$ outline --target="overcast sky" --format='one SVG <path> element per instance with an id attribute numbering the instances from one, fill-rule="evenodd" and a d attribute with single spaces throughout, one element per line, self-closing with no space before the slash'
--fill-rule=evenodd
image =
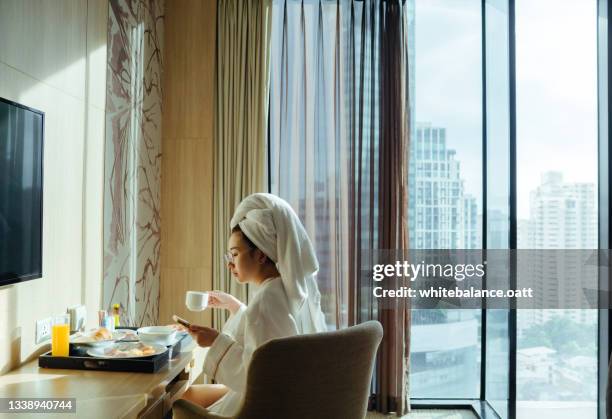
<path id="1" fill-rule="evenodd" d="M 553 170 L 563 171 L 567 181 L 596 183 L 597 169 L 596 0 L 516 0 L 517 68 L 517 100 L 518 206 L 519 218 L 527 218 L 529 209 L 529 192 L 537 187 L 542 172 Z M 457 158 L 461 163 L 467 191 L 481 200 L 481 158 L 482 114 L 480 0 L 416 0 L 416 119 L 447 128 L 447 145 L 457 151 Z"/>

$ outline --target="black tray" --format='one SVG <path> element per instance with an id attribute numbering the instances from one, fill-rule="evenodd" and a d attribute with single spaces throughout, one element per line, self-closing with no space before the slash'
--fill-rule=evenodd
<path id="1" fill-rule="evenodd" d="M 38 360 L 39 367 L 45 368 L 66 369 L 95 370 L 132 372 L 155 373 L 167 364 L 169 360 L 177 357 L 181 350 L 182 345 L 187 335 L 182 335 L 176 343 L 168 347 L 169 350 L 161 354 L 151 356 L 142 358 L 98 358 L 90 356 L 86 353 L 89 348 L 70 344 L 69 356 L 65 357 L 57 357 L 52 356 L 50 351 L 40 356 Z M 133 327 L 121 327 L 125 329 L 137 330 Z"/>

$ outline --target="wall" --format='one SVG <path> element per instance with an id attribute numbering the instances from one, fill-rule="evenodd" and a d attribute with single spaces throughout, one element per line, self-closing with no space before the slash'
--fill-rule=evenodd
<path id="1" fill-rule="evenodd" d="M 0 288 L 0 375 L 15 367 L 39 348 L 34 344 L 35 320 L 65 312 L 67 306 L 82 303 L 86 304 L 89 312 L 88 327 L 97 324 L 94 314 L 101 302 L 102 260 L 102 207 L 106 50 L 108 6 L 105 0 L 63 0 L 45 1 L 23 0 L 1 0 L 0 5 L 0 96 L 45 112 L 43 217 L 43 278 Z"/>
<path id="2" fill-rule="evenodd" d="M 109 15 L 106 136 L 104 223 L 104 288 L 103 307 L 109 311 L 114 303 L 119 303 L 122 309 L 122 324 L 141 326 L 158 324 L 160 289 L 159 285 L 161 230 L 160 188 L 161 182 L 162 68 L 164 28 L 164 0 L 111 0 Z"/>
<path id="3" fill-rule="evenodd" d="M 210 290 L 212 285 L 213 159 L 213 121 L 216 13 L 216 0 L 184 0 L 168 3 L 165 13 L 165 38 L 163 119 L 162 212 L 163 227 L 161 248 L 162 255 L 160 315 L 160 323 L 169 322 L 173 313 L 200 324 L 211 324 L 210 309 L 200 313 L 189 312 L 184 305 L 186 290 Z"/>

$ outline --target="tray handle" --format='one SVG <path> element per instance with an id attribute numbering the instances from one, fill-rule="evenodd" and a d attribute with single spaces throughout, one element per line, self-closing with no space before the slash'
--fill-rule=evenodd
<path id="1" fill-rule="evenodd" d="M 86 368 L 92 369 L 96 369 L 100 367 L 104 367 L 107 366 L 107 362 L 102 360 L 85 360 L 83 364 Z"/>

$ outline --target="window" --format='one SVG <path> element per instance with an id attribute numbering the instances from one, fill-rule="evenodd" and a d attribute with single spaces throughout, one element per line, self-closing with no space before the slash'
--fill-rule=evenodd
<path id="1" fill-rule="evenodd" d="M 508 249 L 510 245 L 510 159 L 509 44 L 509 23 L 508 4 L 506 0 L 487 0 L 485 4 L 486 68 L 486 142 L 487 149 L 486 160 L 487 185 L 486 244 L 486 249 Z M 497 309 L 486 310 L 487 321 L 483 339 L 486 345 L 485 362 L 485 398 L 502 418 L 508 418 L 508 412 L 510 369 L 509 310 Z"/>
<path id="2" fill-rule="evenodd" d="M 481 249 L 482 176 L 481 14 L 480 0 L 413 0 L 414 40 L 412 57 L 415 77 L 412 87 L 416 93 L 414 119 L 409 172 L 409 233 L 411 248 Z M 410 378 L 411 398 L 478 398 L 480 394 L 480 310 L 413 310 L 411 334 L 411 365 Z"/>
<path id="3" fill-rule="evenodd" d="M 526 227 L 518 231 L 519 247 L 545 249 L 597 249 L 597 2 L 593 0 L 516 0 L 516 79 L 517 161 L 517 197 L 519 224 Z M 517 418 L 541 418 L 578 417 L 587 419 L 597 417 L 597 310 L 518 310 L 517 315 Z"/>

